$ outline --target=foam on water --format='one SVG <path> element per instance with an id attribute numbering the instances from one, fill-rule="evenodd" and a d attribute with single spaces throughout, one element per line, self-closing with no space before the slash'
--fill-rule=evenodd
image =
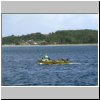
<path id="1" fill-rule="evenodd" d="M 71 64 L 81 64 L 83 63 L 74 62 L 72 63 L 68 63 Z"/>

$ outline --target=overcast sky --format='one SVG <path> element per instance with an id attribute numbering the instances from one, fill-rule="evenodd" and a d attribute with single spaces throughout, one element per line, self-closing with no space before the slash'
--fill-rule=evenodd
<path id="1" fill-rule="evenodd" d="M 14 35 L 22 35 L 38 32 L 40 32 L 44 34 L 48 34 L 48 33 L 57 31 L 58 30 L 68 30 L 73 29 L 71 30 L 80 29 L 92 29 L 97 30 L 98 28 L 98 15 L 96 14 L 2 14 L 2 36 L 8 36 L 13 34 Z"/>

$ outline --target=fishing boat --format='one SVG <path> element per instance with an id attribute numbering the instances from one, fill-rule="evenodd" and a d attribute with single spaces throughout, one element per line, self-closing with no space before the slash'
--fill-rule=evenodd
<path id="1" fill-rule="evenodd" d="M 53 60 L 48 57 L 48 55 L 45 55 L 40 61 L 39 59 L 37 63 L 40 64 L 69 64 L 70 62 L 67 58 L 66 60 L 61 58 L 59 59 Z"/>

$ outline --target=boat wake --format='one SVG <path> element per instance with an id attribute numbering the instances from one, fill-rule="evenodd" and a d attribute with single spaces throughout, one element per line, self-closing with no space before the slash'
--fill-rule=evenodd
<path id="1" fill-rule="evenodd" d="M 86 65 L 95 64 L 99 64 L 97 63 L 68 63 L 71 64 L 77 64 L 82 65 L 80 64 Z"/>
<path id="2" fill-rule="evenodd" d="M 81 63 L 68 63 L 71 64 L 83 64 Z"/>

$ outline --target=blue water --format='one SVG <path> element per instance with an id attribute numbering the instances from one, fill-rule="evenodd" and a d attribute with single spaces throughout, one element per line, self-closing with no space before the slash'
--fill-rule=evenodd
<path id="1" fill-rule="evenodd" d="M 2 86 L 97 86 L 98 84 L 98 46 L 32 46 L 26 47 L 28 46 L 24 46 L 22 47 L 2 47 Z M 49 56 L 49 57 L 53 59 L 62 58 L 66 59 L 67 57 L 71 62 L 71 64 L 63 65 L 38 65 L 36 62 L 46 54 L 46 52 Z"/>

